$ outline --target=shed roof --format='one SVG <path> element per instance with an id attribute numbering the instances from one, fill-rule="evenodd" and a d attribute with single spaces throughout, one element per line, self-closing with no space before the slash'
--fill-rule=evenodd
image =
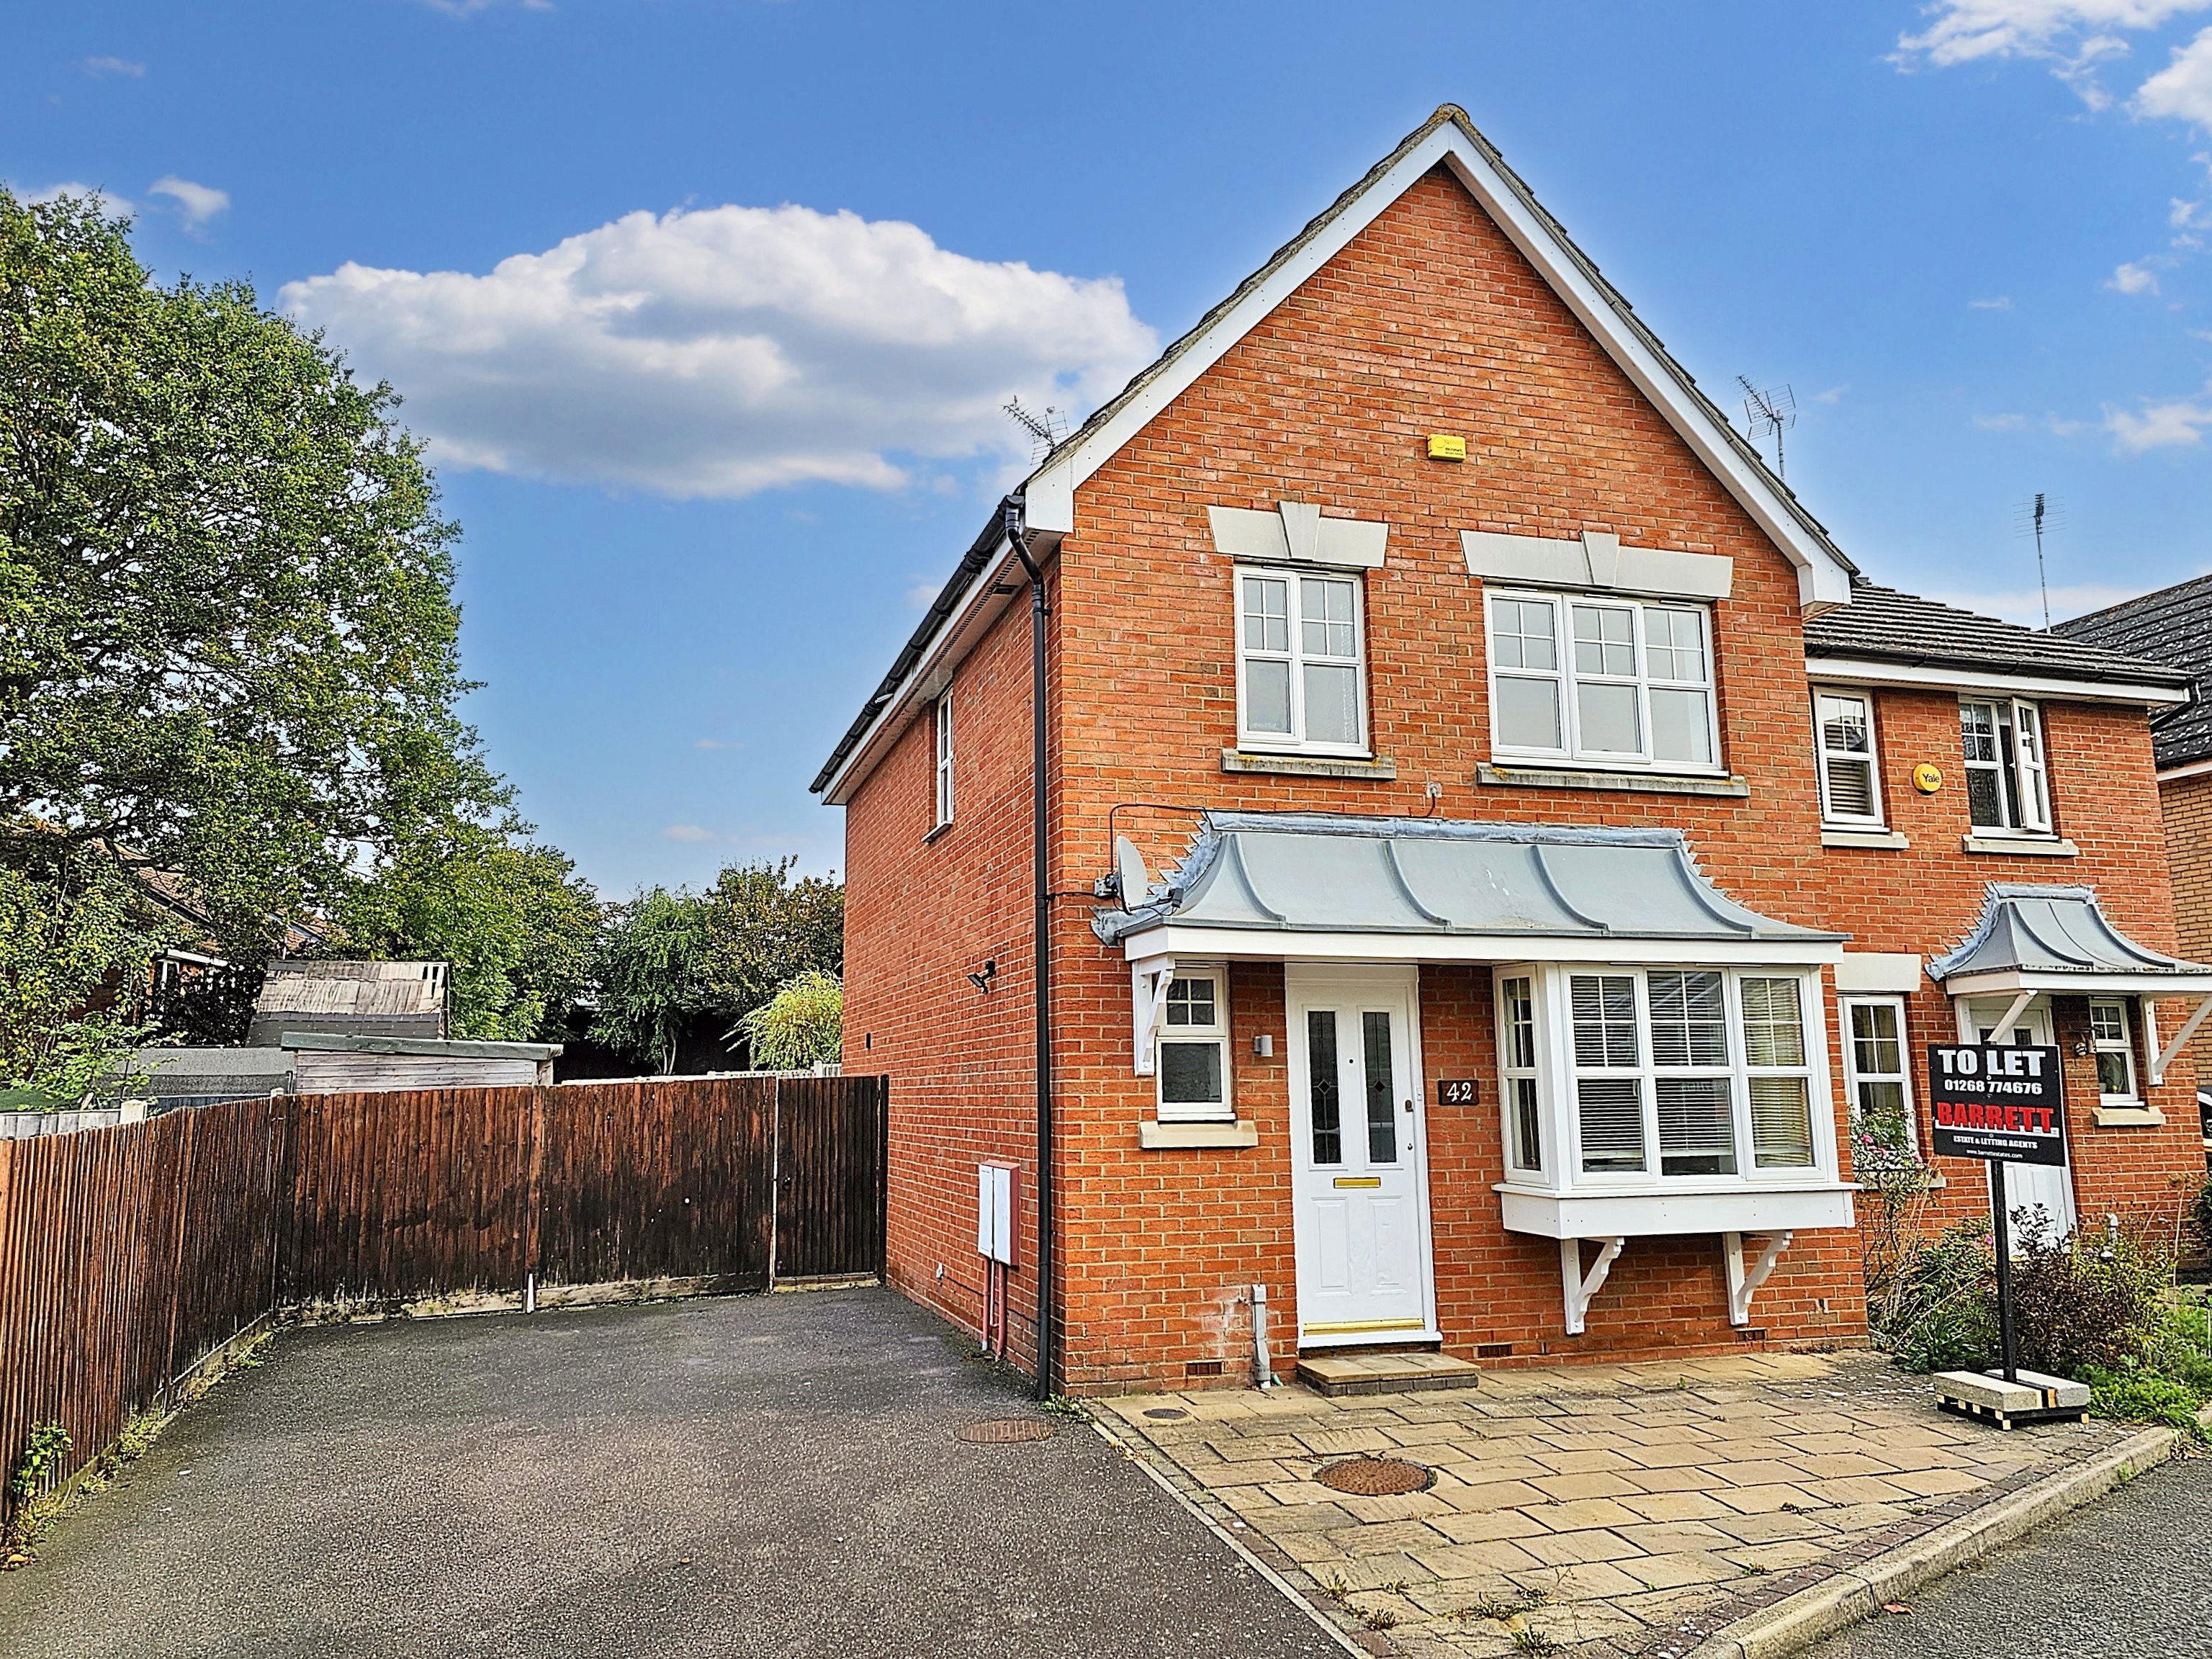
<path id="1" fill-rule="evenodd" d="M 1959 995 L 1978 990 L 2138 991 L 2161 988 L 2212 991 L 2212 967 L 2177 959 L 2133 941 L 2105 917 L 2094 889 L 2083 886 L 1992 884 L 1975 927 L 1956 949 L 1928 963 L 1927 973 Z"/>
<path id="2" fill-rule="evenodd" d="M 2162 769 L 2212 759 L 2212 574 L 2207 574 L 2055 625 L 2053 631 L 2071 640 L 2164 664 L 2189 676 L 2196 695 L 2189 704 L 2153 714 L 2152 726 L 2156 763 Z"/>
<path id="3" fill-rule="evenodd" d="M 1108 944 L 1163 924 L 1212 930 L 1553 939 L 1829 944 L 1845 937 L 1775 921 L 1724 896 L 1697 869 L 1681 831 L 1659 829 L 1605 829 L 1307 814 L 1210 812 L 1182 866 L 1132 906 L 1095 913 L 1093 927 Z"/>

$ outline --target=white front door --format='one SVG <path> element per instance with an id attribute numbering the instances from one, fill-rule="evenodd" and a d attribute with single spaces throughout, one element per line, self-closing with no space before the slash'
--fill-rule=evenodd
<path id="1" fill-rule="evenodd" d="M 2073 1234 L 2077 1221 L 2069 1165 L 2062 1167 L 2017 1164 L 2004 1166 L 2008 1213 L 2040 1206 L 2061 1238 Z M 2052 1046 L 2051 1012 L 2047 999 L 2039 997 L 2029 1004 L 2014 1025 L 2012 1042 L 2030 1046 Z M 2003 1018 L 2012 999 L 2005 998 L 1975 1001 L 1970 1006 L 1975 1037 L 1982 1042 L 1990 1042 L 1996 1024 Z"/>
<path id="2" fill-rule="evenodd" d="M 1419 1338 L 1434 1334 L 1425 1171 L 1425 1115 L 1416 1026 L 1417 969 L 1293 964 L 1285 967 L 1300 1341 L 1308 1346 Z"/>

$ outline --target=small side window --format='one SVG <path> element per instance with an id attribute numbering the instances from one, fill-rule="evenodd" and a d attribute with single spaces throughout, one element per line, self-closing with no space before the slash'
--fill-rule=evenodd
<path id="1" fill-rule="evenodd" d="M 1883 822 L 1871 701 L 1867 696 L 1854 693 L 1820 691 L 1814 697 L 1822 817 L 1825 823 L 1858 828 L 1880 826 Z"/>
<path id="2" fill-rule="evenodd" d="M 2136 1081 L 2134 1027 L 2130 1002 L 2126 1000 L 2094 1000 L 2090 1005 L 2091 1040 L 2098 1072 L 2100 1103 L 2109 1105 L 2134 1105 L 2141 1103 Z"/>
<path id="3" fill-rule="evenodd" d="M 939 698 L 935 705 L 935 811 L 934 827 L 940 829 L 952 823 L 954 813 L 954 738 L 952 695 L 950 689 Z"/>
<path id="4" fill-rule="evenodd" d="M 1507 1162 L 1510 1170 L 1540 1175 L 1545 1166 L 1538 1080 L 1536 1016 L 1532 979 L 1516 975 L 1502 981 L 1500 1017 Z"/>
<path id="5" fill-rule="evenodd" d="M 1220 1121 L 1235 1116 L 1230 1097 L 1229 1017 L 1225 969 L 1182 969 L 1170 983 L 1158 1037 L 1158 1116 L 1161 1121 Z"/>

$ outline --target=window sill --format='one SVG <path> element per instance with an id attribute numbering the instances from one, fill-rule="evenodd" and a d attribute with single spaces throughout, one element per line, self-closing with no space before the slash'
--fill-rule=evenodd
<path id="1" fill-rule="evenodd" d="M 1751 792 L 1747 780 L 1741 775 L 1687 775 L 1577 769 L 1504 766 L 1484 763 L 1476 767 L 1476 781 L 1485 786 L 1592 790 L 1616 790 L 1636 793 L 1746 799 Z"/>
<path id="2" fill-rule="evenodd" d="M 1821 832 L 1821 844 L 1826 848 L 1902 850 L 1911 846 L 1908 838 L 1900 832 L 1882 829 L 1851 829 L 1824 827 Z"/>
<path id="3" fill-rule="evenodd" d="M 1141 1150 L 1201 1149 L 1239 1149 L 1258 1146 L 1257 1125 L 1250 1121 L 1161 1121 L 1146 1119 L 1139 1123 L 1139 1141 Z"/>
<path id="4" fill-rule="evenodd" d="M 1367 757 L 1280 753 L 1225 748 L 1220 751 L 1220 768 L 1224 773 L 1298 775 L 1348 779 L 1393 780 L 1397 776 L 1394 760 L 1385 757 Z"/>
<path id="5" fill-rule="evenodd" d="M 1970 833 L 1961 838 L 1963 849 L 1971 854 L 2072 858 L 2078 855 L 2078 848 L 2069 840 L 2054 836 L 2019 836 Z"/>
<path id="6" fill-rule="evenodd" d="M 935 842 L 948 835 L 954 826 L 954 820 L 947 819 L 929 830 L 922 839 L 922 844 L 926 846 Z"/>
<path id="7" fill-rule="evenodd" d="M 2166 1121 L 2161 1109 L 2138 1105 L 2100 1105 L 2094 1109 L 2094 1120 L 2097 1127 L 2162 1127 Z"/>

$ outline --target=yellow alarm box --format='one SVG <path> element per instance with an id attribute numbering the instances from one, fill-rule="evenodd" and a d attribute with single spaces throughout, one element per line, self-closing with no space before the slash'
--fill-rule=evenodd
<path id="1" fill-rule="evenodd" d="M 1427 453 L 1430 459 L 1454 461 L 1465 461 L 1468 455 L 1468 441 L 1463 435 L 1439 433 L 1429 434 L 1427 441 Z"/>

